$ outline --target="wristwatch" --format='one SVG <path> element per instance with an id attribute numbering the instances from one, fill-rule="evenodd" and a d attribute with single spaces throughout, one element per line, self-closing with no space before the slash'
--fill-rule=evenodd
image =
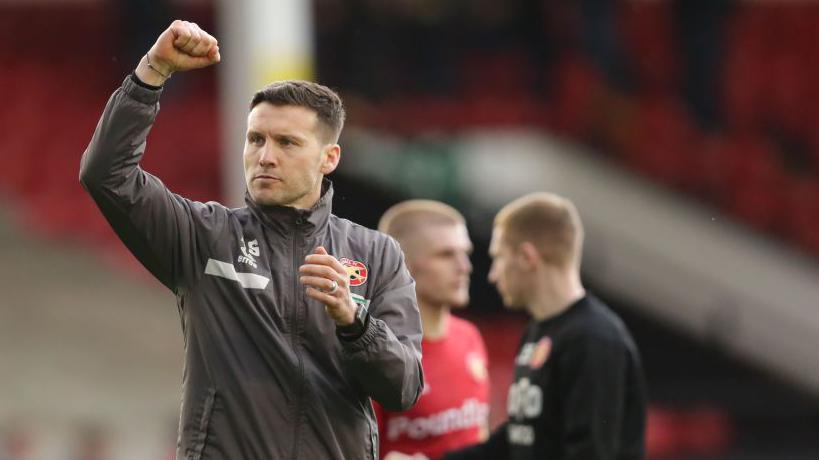
<path id="1" fill-rule="evenodd" d="M 336 331 L 338 336 L 345 340 L 351 341 L 359 338 L 366 330 L 368 324 L 369 316 L 367 307 L 356 302 L 356 309 L 354 315 L 353 321 L 351 324 L 343 326 L 337 326 Z"/>

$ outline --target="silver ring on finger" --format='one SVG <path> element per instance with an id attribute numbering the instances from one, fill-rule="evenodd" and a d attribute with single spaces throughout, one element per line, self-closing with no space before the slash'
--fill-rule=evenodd
<path id="1" fill-rule="evenodd" d="M 337 281 L 336 280 L 332 280 L 332 284 L 330 289 L 326 293 L 331 295 L 334 294 L 337 290 L 339 286 Z"/>

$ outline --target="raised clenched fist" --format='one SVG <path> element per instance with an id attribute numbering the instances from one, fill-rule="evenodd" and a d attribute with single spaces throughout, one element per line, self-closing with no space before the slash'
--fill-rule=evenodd
<path id="1" fill-rule="evenodd" d="M 137 76 L 147 83 L 160 85 L 174 72 L 202 68 L 219 62 L 220 58 L 218 42 L 214 37 L 199 27 L 196 23 L 176 19 L 159 37 L 143 59 L 137 69 Z"/>

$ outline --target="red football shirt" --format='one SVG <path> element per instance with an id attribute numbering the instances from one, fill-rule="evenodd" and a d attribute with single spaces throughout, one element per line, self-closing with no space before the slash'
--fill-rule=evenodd
<path id="1" fill-rule="evenodd" d="M 386 412 L 375 402 L 374 406 L 379 423 L 381 459 L 393 450 L 406 454 L 423 453 L 432 460 L 437 460 L 447 451 L 482 441 L 483 430 L 488 429 L 489 399 L 489 382 L 487 368 L 487 356 L 484 343 L 476 327 L 470 323 L 454 316 L 450 316 L 444 338 L 435 341 L 423 340 L 422 345 L 425 388 L 416 405 L 407 412 Z"/>

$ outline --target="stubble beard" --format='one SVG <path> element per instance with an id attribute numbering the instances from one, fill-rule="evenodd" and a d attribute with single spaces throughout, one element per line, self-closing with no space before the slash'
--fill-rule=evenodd
<path id="1" fill-rule="evenodd" d="M 307 189 L 300 190 L 284 189 L 277 190 L 269 188 L 259 188 L 255 188 L 255 193 L 251 192 L 251 195 L 255 203 L 265 206 L 291 206 L 310 193 L 311 190 Z"/>

